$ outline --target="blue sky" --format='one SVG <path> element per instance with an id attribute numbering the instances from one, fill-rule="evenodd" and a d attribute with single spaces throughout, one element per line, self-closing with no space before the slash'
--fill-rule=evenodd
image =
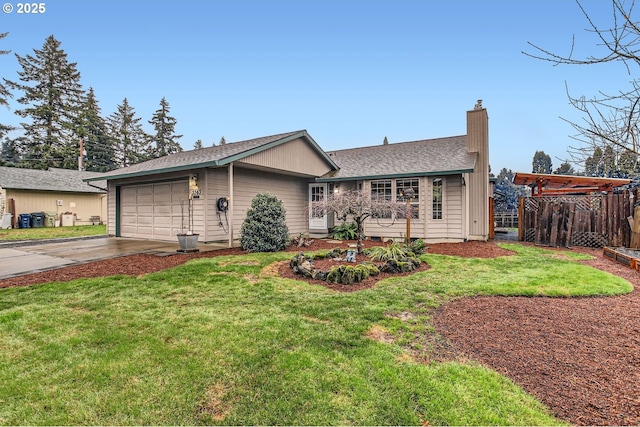
<path id="1" fill-rule="evenodd" d="M 0 32 L 10 32 L 0 43 L 0 50 L 11 50 L 13 54 L 0 56 L 0 77 L 16 80 L 19 67 L 13 53 L 23 56 L 41 48 L 46 38 L 53 34 L 81 73 L 84 88 L 94 88 L 103 116 L 111 115 L 126 96 L 150 133 L 148 122 L 163 96 L 169 102 L 184 149 L 190 149 L 198 138 L 208 147 L 224 136 L 227 143 L 305 128 L 324 150 L 381 144 L 386 135 L 391 143 L 466 134 L 466 114 L 480 98 L 488 111 L 492 170 L 497 174 L 502 167 L 529 173 L 535 150 L 543 150 L 552 157 L 554 170 L 568 157 L 567 147 L 578 144 L 569 137 L 576 132 L 561 117 L 579 122 L 582 118 L 567 102 L 565 81 L 574 95 L 595 96 L 601 90 L 617 91 L 626 87 L 631 79 L 622 66 L 557 66 L 525 56 L 530 41 L 558 53 L 568 53 L 575 33 L 578 52 L 597 53 L 596 42 L 586 31 L 587 23 L 576 2 L 569 0 L 450 0 L 399 0 L 195 1 L 48 0 L 43 14 L 17 14 L 18 1 L 2 0 L 14 7 L 12 13 L 0 13 Z M 586 11 L 608 28 L 611 17 L 611 3 L 605 0 L 583 0 Z M 19 121 L 10 110 L 0 109 L 0 123 Z"/>

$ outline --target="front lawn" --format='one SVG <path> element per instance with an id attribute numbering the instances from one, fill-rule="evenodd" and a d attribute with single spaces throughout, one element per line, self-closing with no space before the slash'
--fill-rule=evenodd
<path id="1" fill-rule="evenodd" d="M 49 227 L 29 228 L 0 229 L 0 242 L 5 241 L 38 240 L 54 239 L 61 238 L 80 237 L 100 235 L 106 235 L 106 225 L 85 225 L 83 226 Z"/>
<path id="2" fill-rule="evenodd" d="M 431 333 L 429 310 L 451 298 L 472 294 L 529 295 L 610 295 L 631 292 L 631 284 L 617 277 L 585 266 L 555 252 L 513 244 L 504 246 L 518 252 L 514 256 L 491 259 L 471 259 L 427 254 L 421 258 L 433 267 L 415 275 L 389 279 L 368 290 L 342 294 L 323 287 L 272 276 L 262 269 L 276 261 L 289 260 L 291 253 L 261 254 L 197 259 L 179 267 L 141 277 L 112 277 L 0 290 L 0 424 L 97 425 L 182 425 L 186 424 L 255 425 L 562 425 L 540 403 L 506 378 L 473 362 L 420 363 L 415 360 L 430 350 L 424 345 Z"/>

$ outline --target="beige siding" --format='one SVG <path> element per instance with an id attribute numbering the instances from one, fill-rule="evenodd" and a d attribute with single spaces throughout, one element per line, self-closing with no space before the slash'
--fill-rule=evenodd
<path id="1" fill-rule="evenodd" d="M 207 214 L 206 228 L 204 234 L 203 241 L 223 241 L 229 239 L 229 217 L 228 213 L 218 212 L 216 204 L 219 197 L 228 197 L 228 171 L 226 167 L 219 169 L 210 169 L 206 171 L 205 180 L 203 185 L 202 192 L 204 199 L 202 212 Z"/>
<path id="2" fill-rule="evenodd" d="M 309 180 L 292 176 L 280 175 L 235 167 L 234 186 L 235 190 L 234 199 L 234 222 L 236 239 L 240 237 L 240 228 L 253 199 L 259 192 L 268 192 L 274 194 L 283 201 L 286 211 L 286 220 L 290 234 L 295 235 L 308 232 L 308 186 Z"/>
<path id="3" fill-rule="evenodd" d="M 425 199 L 426 219 L 426 240 L 432 242 L 460 241 L 464 240 L 463 211 L 464 202 L 462 180 L 461 175 L 440 176 L 443 180 L 443 219 L 433 219 L 432 201 L 433 195 L 433 179 L 439 177 L 427 177 L 427 196 Z"/>
<path id="4" fill-rule="evenodd" d="M 108 181 L 108 205 L 107 212 L 108 216 L 107 225 L 107 234 L 110 236 L 116 236 L 116 184 L 112 181 Z"/>
<path id="5" fill-rule="evenodd" d="M 229 222 L 233 217 L 233 230 L 235 239 L 239 239 L 241 226 L 253 199 L 258 193 L 269 192 L 276 195 L 283 201 L 286 211 L 286 218 L 290 233 L 294 235 L 308 232 L 308 215 L 307 211 L 309 179 L 295 177 L 242 168 L 235 165 L 234 170 L 234 177 L 233 214 L 218 211 L 216 203 L 219 198 L 229 196 L 228 168 L 207 169 L 204 182 L 200 184 L 203 196 L 200 202 L 202 206 L 201 212 L 206 215 L 206 224 L 203 241 L 211 242 L 228 240 L 230 228 Z"/>
<path id="6" fill-rule="evenodd" d="M 323 175 L 331 170 L 329 164 L 306 142 L 303 139 L 299 138 L 261 152 L 247 157 L 236 163 L 238 165 L 243 163 L 263 167 L 291 172 L 314 177 Z"/>
<path id="7" fill-rule="evenodd" d="M 73 193 L 46 191 L 24 190 L 18 190 L 6 189 L 6 196 L 7 201 L 12 198 L 15 200 L 16 215 L 37 212 L 49 212 L 56 213 L 58 220 L 60 214 L 70 212 L 76 215 L 76 225 L 91 225 L 90 217 L 94 216 L 98 216 L 104 221 L 107 215 L 107 198 L 106 194 L 94 193 Z M 58 200 L 61 200 L 62 205 L 58 207 Z"/>

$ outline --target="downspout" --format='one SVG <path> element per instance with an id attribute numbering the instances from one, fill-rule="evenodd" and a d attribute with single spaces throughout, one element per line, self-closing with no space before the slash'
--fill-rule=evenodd
<path id="1" fill-rule="evenodd" d="M 229 197 L 228 206 L 227 213 L 228 211 L 229 231 L 229 236 L 228 247 L 233 249 L 234 235 L 234 174 L 233 161 L 228 166 L 228 191 Z"/>

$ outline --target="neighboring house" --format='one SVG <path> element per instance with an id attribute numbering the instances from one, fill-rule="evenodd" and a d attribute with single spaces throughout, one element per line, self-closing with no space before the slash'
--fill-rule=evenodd
<path id="1" fill-rule="evenodd" d="M 75 225 L 86 225 L 94 223 L 98 217 L 100 222 L 106 219 L 107 208 L 106 181 L 99 179 L 100 173 L 53 168 L 42 170 L 8 167 L 0 167 L 0 213 L 12 213 L 15 227 L 19 214 L 29 214 L 37 212 L 45 212 L 55 213 L 58 220 L 61 214 L 70 213 L 75 215 Z M 90 183 L 84 182 L 84 178 L 97 178 L 98 180 Z"/>
<path id="2" fill-rule="evenodd" d="M 175 240 L 178 233 L 190 230 L 199 234 L 201 242 L 228 241 L 230 246 L 239 236 L 239 230 L 252 200 L 259 192 L 272 192 L 284 202 L 289 230 L 292 235 L 305 234 L 326 235 L 333 225 L 329 217 L 310 217 L 308 206 L 314 200 L 318 200 L 333 192 L 357 189 L 370 193 L 374 197 L 387 197 L 401 201 L 400 193 L 410 186 L 417 193 L 411 204 L 418 218 L 412 220 L 412 237 L 419 237 L 431 242 L 444 241 L 487 240 L 489 235 L 489 205 L 490 193 L 488 155 L 488 116 L 479 102 L 475 109 L 467 112 L 467 135 L 411 142 L 390 144 L 326 152 L 304 130 L 177 153 L 103 174 L 99 177 L 108 181 L 108 234 L 116 236 L 168 240 Z M 366 236 L 400 238 L 404 232 L 405 219 L 382 218 L 366 222 Z M 193 220 L 189 219 L 189 208 L 193 211 Z M 88 178 L 88 183 L 99 178 Z M 190 202 L 190 193 L 196 196 Z"/>

